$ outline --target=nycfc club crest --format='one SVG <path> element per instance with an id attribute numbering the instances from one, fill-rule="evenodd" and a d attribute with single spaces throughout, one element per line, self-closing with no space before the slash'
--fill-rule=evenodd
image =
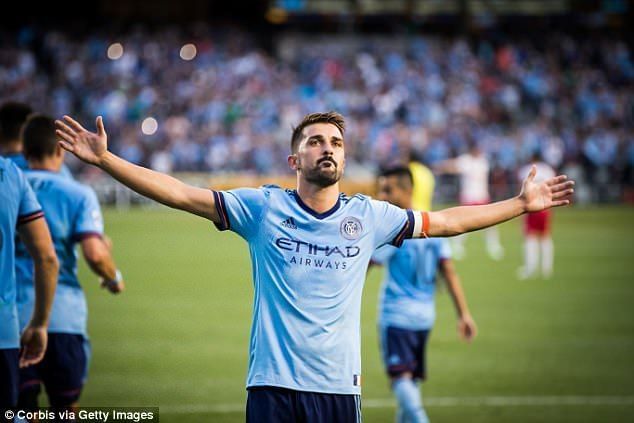
<path id="1" fill-rule="evenodd" d="M 341 223 L 340 228 L 341 235 L 345 238 L 349 240 L 354 240 L 359 238 L 363 232 L 363 228 L 360 220 L 354 217 L 345 217 Z"/>

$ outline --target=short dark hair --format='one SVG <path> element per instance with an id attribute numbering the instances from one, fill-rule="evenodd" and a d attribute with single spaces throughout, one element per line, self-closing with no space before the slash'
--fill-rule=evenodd
<path id="1" fill-rule="evenodd" d="M 293 129 L 291 141 L 291 152 L 295 153 L 302 138 L 303 130 L 304 128 L 313 124 L 322 123 L 326 123 L 331 124 L 337 127 L 343 135 L 345 128 L 345 123 L 344 118 L 340 113 L 333 111 L 322 113 L 313 113 L 305 115 L 301 122 L 295 127 Z"/>
<path id="2" fill-rule="evenodd" d="M 20 129 L 32 112 L 31 107 L 26 104 L 17 102 L 9 101 L 11 102 L 6 102 L 0 106 L 0 143 L 6 143 L 17 139 L 20 135 Z"/>
<path id="3" fill-rule="evenodd" d="M 538 149 L 536 149 L 532 151 L 530 158 L 531 162 L 538 162 L 543 160 L 543 156 L 540 150 Z"/>
<path id="4" fill-rule="evenodd" d="M 413 176 L 411 171 L 408 167 L 402 166 L 397 166 L 384 169 L 380 172 L 379 176 L 384 177 L 391 177 L 393 176 L 397 178 L 399 186 L 404 189 L 408 189 L 413 187 L 414 183 Z"/>
<path id="5" fill-rule="evenodd" d="M 57 145 L 56 129 L 54 119 L 48 116 L 38 114 L 34 114 L 28 118 L 22 130 L 23 148 L 24 156 L 28 159 L 42 159 L 48 156 L 54 155 Z"/>

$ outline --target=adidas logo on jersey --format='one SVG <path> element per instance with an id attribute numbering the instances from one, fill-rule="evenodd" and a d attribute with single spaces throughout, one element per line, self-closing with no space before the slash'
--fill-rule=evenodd
<path id="1" fill-rule="evenodd" d="M 297 225 L 295 223 L 294 219 L 291 217 L 289 217 L 289 218 L 281 222 L 281 225 L 287 228 L 292 229 L 297 229 Z"/>

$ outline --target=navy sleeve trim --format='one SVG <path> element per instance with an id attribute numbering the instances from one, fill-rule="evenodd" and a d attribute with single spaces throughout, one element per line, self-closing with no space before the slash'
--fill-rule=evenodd
<path id="1" fill-rule="evenodd" d="M 220 218 L 220 222 L 214 222 L 214 224 L 218 230 L 223 231 L 230 229 L 230 224 L 228 216 L 226 209 L 226 204 L 224 198 L 224 193 L 212 190 L 214 196 L 214 200 L 217 213 Z"/>
<path id="2" fill-rule="evenodd" d="M 405 235 L 405 239 L 409 239 L 413 238 L 414 234 L 415 220 L 414 213 L 413 211 L 408 209 L 407 211 L 406 209 L 409 225 L 408 229 Z"/>
<path id="3" fill-rule="evenodd" d="M 17 226 L 27 223 L 40 218 L 44 217 L 44 212 L 41 210 L 35 212 L 24 215 L 18 217 Z"/>
<path id="4" fill-rule="evenodd" d="M 414 223 L 414 216 L 412 210 L 407 210 L 407 220 L 401 230 L 396 237 L 392 240 L 391 244 L 397 247 L 400 247 L 405 239 L 409 239 L 413 237 Z"/>
<path id="5" fill-rule="evenodd" d="M 72 240 L 76 242 L 79 242 L 85 239 L 93 237 L 102 238 L 104 237 L 101 233 L 93 231 L 87 231 L 85 232 L 81 232 L 77 233 L 72 236 Z"/>

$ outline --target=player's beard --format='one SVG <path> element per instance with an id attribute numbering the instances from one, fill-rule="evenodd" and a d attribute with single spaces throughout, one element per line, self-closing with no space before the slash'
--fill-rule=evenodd
<path id="1" fill-rule="evenodd" d="M 328 187 L 338 182 L 342 176 L 342 172 L 338 164 L 333 159 L 327 158 L 323 158 L 318 160 L 315 166 L 311 168 L 304 168 L 303 171 L 305 179 L 309 182 L 322 188 Z M 331 166 L 329 167 L 321 166 L 324 161 L 331 161 Z"/>

